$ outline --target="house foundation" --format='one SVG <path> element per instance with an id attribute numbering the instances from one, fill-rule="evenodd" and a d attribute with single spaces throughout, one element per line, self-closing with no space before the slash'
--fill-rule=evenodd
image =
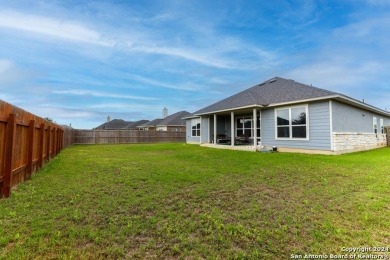
<path id="1" fill-rule="evenodd" d="M 334 131 L 333 136 L 333 149 L 337 154 L 344 153 L 360 151 L 368 150 L 387 146 L 386 145 L 386 134 L 365 133 L 361 133 L 341 132 L 335 133 Z"/>

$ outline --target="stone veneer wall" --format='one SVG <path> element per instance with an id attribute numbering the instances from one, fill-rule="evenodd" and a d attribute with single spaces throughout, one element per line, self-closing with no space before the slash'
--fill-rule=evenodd
<path id="1" fill-rule="evenodd" d="M 336 152 L 342 153 L 358 151 L 367 150 L 378 148 L 386 146 L 386 134 L 365 133 L 333 132 L 333 150 Z"/>

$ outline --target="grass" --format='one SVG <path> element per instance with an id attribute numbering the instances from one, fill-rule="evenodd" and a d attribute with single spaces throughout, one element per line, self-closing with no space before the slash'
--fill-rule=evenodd
<path id="1" fill-rule="evenodd" d="M 287 259 L 292 254 L 343 254 L 341 247 L 390 246 L 390 148 L 337 156 L 308 155 L 283 153 L 265 154 L 205 148 L 194 145 L 174 144 L 158 144 L 154 145 L 113 145 L 74 146 L 63 151 L 30 180 L 17 187 L 10 199 L 0 201 L 0 258 L 9 259 L 32 258 L 75 258 L 79 259 L 102 258 L 177 258 Z"/>

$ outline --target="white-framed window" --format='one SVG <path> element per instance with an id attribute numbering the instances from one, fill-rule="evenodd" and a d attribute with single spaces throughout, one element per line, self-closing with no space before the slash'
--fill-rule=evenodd
<path id="1" fill-rule="evenodd" d="M 191 119 L 191 136 L 195 137 L 200 136 L 200 127 L 201 123 L 200 122 L 200 118 L 195 118 L 197 119 Z"/>
<path id="2" fill-rule="evenodd" d="M 236 134 L 237 136 L 246 135 L 249 137 L 252 136 L 252 117 L 248 116 L 249 117 L 237 117 L 236 120 Z"/>
<path id="3" fill-rule="evenodd" d="M 383 119 L 380 119 L 380 130 L 383 135 L 384 133 L 384 123 Z"/>
<path id="4" fill-rule="evenodd" d="M 249 137 L 253 137 L 254 135 L 253 129 L 254 125 L 253 116 L 244 116 L 240 117 L 236 117 L 236 136 L 246 135 Z M 260 138 L 260 132 L 261 134 L 260 128 L 261 130 L 260 120 L 260 116 L 257 116 L 257 130 L 256 128 L 257 134 L 257 138 Z"/>
<path id="5" fill-rule="evenodd" d="M 378 125 L 377 118 L 375 117 L 373 117 L 373 129 L 374 133 L 377 133 L 378 131 Z"/>
<path id="6" fill-rule="evenodd" d="M 301 105 L 303 106 L 298 106 L 275 109 L 275 129 L 276 127 L 275 136 L 276 139 L 308 139 L 308 105 Z"/>

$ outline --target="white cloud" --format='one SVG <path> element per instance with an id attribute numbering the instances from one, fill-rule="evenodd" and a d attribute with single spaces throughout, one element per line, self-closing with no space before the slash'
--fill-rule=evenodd
<path id="1" fill-rule="evenodd" d="M 73 22 L 47 17 L 32 15 L 11 11 L 2 10 L 4 11 L 0 11 L 0 27 L 19 30 L 46 35 L 71 41 L 83 42 L 105 46 L 112 46 L 115 44 L 111 41 L 105 40 L 99 32 L 92 30 L 80 24 Z"/>
<path id="2" fill-rule="evenodd" d="M 9 95 L 4 93 L 0 93 L 0 100 L 2 100 L 6 102 L 14 104 L 19 103 L 23 102 L 22 101 L 22 100 L 17 97 L 13 96 L 14 95 Z"/>
<path id="3" fill-rule="evenodd" d="M 0 59 L 0 75 L 6 72 L 12 68 L 13 68 L 13 65 L 11 61 L 3 59 Z"/>
<path id="4" fill-rule="evenodd" d="M 8 10 L 0 10 L 0 27 L 53 37 L 65 40 L 96 45 L 100 46 L 111 47 L 118 51 L 134 53 L 141 53 L 163 55 L 182 59 L 203 65 L 223 69 L 253 70 L 260 67 L 260 62 L 254 62 L 256 56 L 266 63 L 270 63 L 273 58 L 273 54 L 261 49 L 247 44 L 236 38 L 224 38 L 216 32 L 206 36 L 198 33 L 192 36 L 197 39 L 193 42 L 192 46 L 199 46 L 190 48 L 182 42 L 172 43 L 171 35 L 167 35 L 163 33 L 157 33 L 155 28 L 149 28 L 139 24 L 134 20 L 130 27 L 122 27 L 114 28 L 109 26 L 105 28 L 104 37 L 102 31 L 92 29 L 81 23 L 60 18 L 35 15 Z M 172 15 L 163 15 L 158 19 L 173 19 Z M 102 54 L 91 51 L 94 56 L 102 56 Z M 170 86 L 170 88 L 179 88 Z"/>
<path id="5" fill-rule="evenodd" d="M 147 105 L 139 104 L 119 103 L 99 103 L 99 104 L 87 106 L 87 109 L 100 109 L 102 108 L 106 110 L 119 109 L 130 109 L 136 111 L 158 111 L 162 110 L 161 105 Z"/>
<path id="6" fill-rule="evenodd" d="M 130 51 L 142 52 L 147 53 L 164 55 L 177 57 L 191 61 L 193 61 L 205 65 L 218 68 L 223 68 L 227 69 L 232 68 L 232 64 L 230 62 L 204 55 L 197 52 L 182 48 L 177 48 L 160 46 L 144 45 L 139 46 L 134 46 L 130 47 Z"/>
<path id="7" fill-rule="evenodd" d="M 371 5 L 378 6 L 389 6 L 390 4 L 390 2 L 387 0 L 367 0 L 367 3 Z"/>
<path id="8" fill-rule="evenodd" d="M 126 99 L 147 100 L 158 100 L 159 98 L 148 97 L 140 96 L 127 95 L 115 94 L 91 90 L 74 89 L 72 90 L 64 90 L 52 91 L 52 94 L 68 95 L 89 96 L 100 97 L 113 98 Z"/>
<path id="9" fill-rule="evenodd" d="M 15 91 L 19 90 L 20 94 L 23 83 L 30 81 L 35 78 L 36 72 L 32 69 L 28 69 L 22 68 L 16 65 L 13 61 L 5 59 L 0 59 L 0 91 L 16 92 Z M 14 86 L 18 86 L 18 89 L 15 89 Z"/>
<path id="10" fill-rule="evenodd" d="M 195 91 L 199 89 L 192 86 L 184 85 L 179 84 L 181 85 L 168 84 L 161 81 L 152 80 L 152 79 L 146 77 L 138 76 L 140 75 L 127 74 L 129 78 L 133 79 L 134 80 L 148 84 L 165 88 L 182 90 Z"/>
<path id="11" fill-rule="evenodd" d="M 321 87 L 335 90 L 341 88 L 345 89 L 358 86 L 362 86 L 363 83 L 374 79 L 376 74 L 381 72 L 383 69 L 380 63 L 372 62 L 368 62 L 357 65 L 343 64 L 338 59 L 325 62 L 310 64 L 299 67 L 287 73 L 287 77 L 308 84 L 312 84 Z"/>

